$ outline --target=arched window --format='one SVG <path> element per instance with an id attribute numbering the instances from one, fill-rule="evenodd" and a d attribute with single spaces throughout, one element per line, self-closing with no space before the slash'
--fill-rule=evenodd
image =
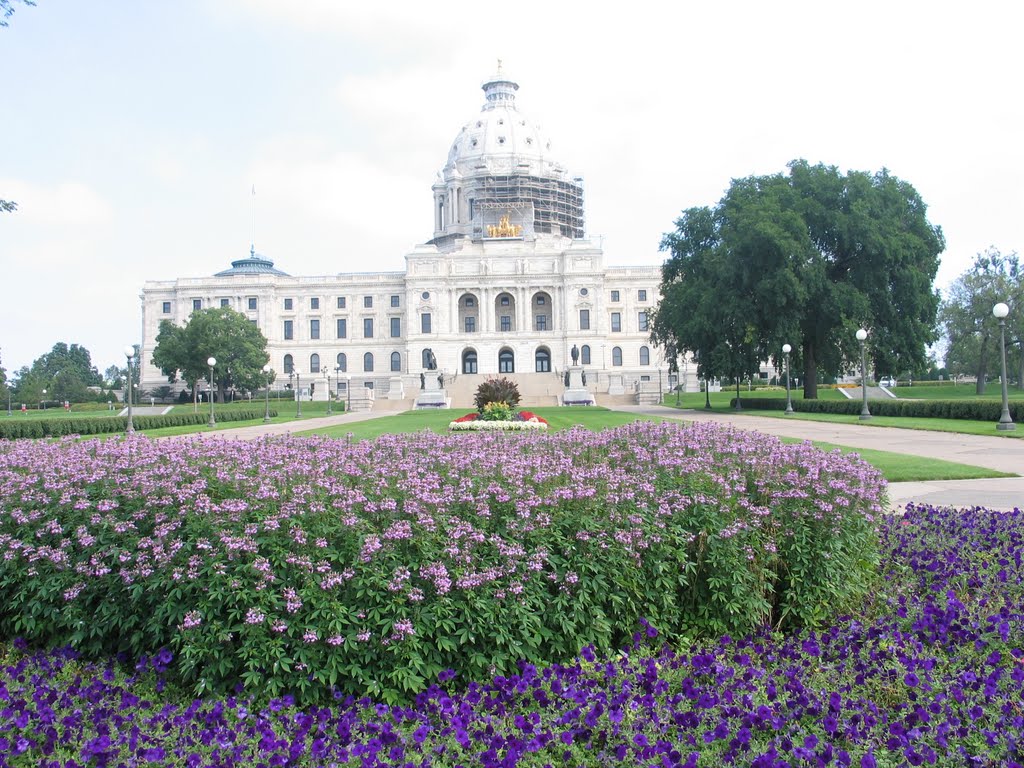
<path id="1" fill-rule="evenodd" d="M 284 358 L 284 374 L 289 374 L 293 373 L 294 366 L 293 357 L 291 354 L 286 354 Z"/>
<path id="2" fill-rule="evenodd" d="M 364 372 L 372 372 L 374 369 L 374 358 L 372 353 L 368 352 L 364 354 L 363 361 L 363 366 Z"/>
<path id="3" fill-rule="evenodd" d="M 401 372 L 401 354 L 396 351 L 391 354 L 391 372 Z"/>
<path id="4" fill-rule="evenodd" d="M 550 295 L 544 292 L 538 292 L 533 297 L 531 303 L 531 307 L 533 330 L 540 331 L 554 330 L 553 317 L 553 309 Z"/>
<path id="5" fill-rule="evenodd" d="M 508 293 L 501 293 L 495 299 L 495 316 L 494 329 L 501 333 L 509 333 L 517 331 L 516 316 L 516 304 L 512 295 Z"/>
<path id="6" fill-rule="evenodd" d="M 536 372 L 550 372 L 550 351 L 545 347 L 538 347 L 535 353 L 535 368 Z"/>
<path id="7" fill-rule="evenodd" d="M 309 369 L 310 373 L 320 373 L 320 358 L 317 353 L 313 353 L 310 357 L 310 365 Z"/>
<path id="8" fill-rule="evenodd" d="M 581 354 L 580 359 L 582 365 L 591 365 L 591 349 L 589 345 L 583 345 L 581 348 Z"/>
<path id="9" fill-rule="evenodd" d="M 612 366 L 623 366 L 622 351 L 620 347 L 617 346 L 612 348 Z"/>
<path id="10" fill-rule="evenodd" d="M 646 366 L 650 365 L 650 349 L 646 346 L 642 346 L 639 351 L 639 364 L 642 366 Z"/>
<path id="11" fill-rule="evenodd" d="M 478 359 L 476 351 L 472 349 L 466 349 L 462 355 L 462 372 L 465 374 L 476 374 L 478 371 Z"/>
<path id="12" fill-rule="evenodd" d="M 502 348 L 499 353 L 499 373 L 515 373 L 514 352 L 508 348 Z"/>
<path id="13" fill-rule="evenodd" d="M 345 353 L 339 353 L 337 356 L 337 368 L 338 372 L 347 372 L 347 357 Z"/>

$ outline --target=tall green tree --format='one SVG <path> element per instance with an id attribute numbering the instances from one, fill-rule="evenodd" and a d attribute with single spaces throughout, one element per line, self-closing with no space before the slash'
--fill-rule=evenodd
<path id="1" fill-rule="evenodd" d="M 19 0 L 0 0 L 0 27 L 7 27 L 9 23 L 8 20 L 15 12 L 15 7 Z M 27 6 L 33 6 L 36 4 L 35 0 L 20 0 L 20 2 Z"/>
<path id="2" fill-rule="evenodd" d="M 193 312 L 185 326 L 177 326 L 166 320 L 161 322 L 153 354 L 153 362 L 172 383 L 181 378 L 194 390 L 197 383 L 209 376 L 208 358 L 212 356 L 218 361 L 214 371 L 215 384 L 223 401 L 228 388 L 232 387 L 247 391 L 254 391 L 267 383 L 261 367 L 270 360 L 266 351 L 267 341 L 257 326 L 242 314 L 228 308 L 211 308 Z"/>
<path id="3" fill-rule="evenodd" d="M 999 324 L 992 314 L 993 305 L 1002 301 L 1012 310 L 1006 319 L 1006 335 L 1008 358 L 1008 371 L 1016 371 L 1019 384 L 1024 382 L 1024 299 L 1024 265 L 1020 264 L 1017 254 L 1004 255 L 997 249 L 991 248 L 976 256 L 974 263 L 951 284 L 940 308 L 939 318 L 946 344 L 946 366 L 952 373 L 968 373 L 976 376 L 976 393 L 984 394 L 987 379 L 1000 371 Z"/>
<path id="4" fill-rule="evenodd" d="M 789 163 L 789 173 L 735 180 L 716 207 L 688 209 L 676 222 L 676 231 L 665 236 L 661 247 L 672 254 L 663 266 L 659 340 L 671 333 L 679 349 L 698 351 L 719 333 L 737 334 L 739 326 L 725 326 L 714 311 L 744 312 L 743 343 L 732 341 L 733 354 L 754 354 L 757 359 L 779 359 L 781 346 L 788 341 L 794 347 L 793 365 L 803 367 L 804 397 L 816 399 L 819 376 L 839 376 L 860 358 L 854 332 L 860 325 L 868 329 L 871 359 L 878 374 L 920 369 L 926 362 L 926 345 L 933 340 L 939 297 L 932 287 L 944 241 L 940 229 L 927 222 L 926 207 L 912 186 L 883 171 L 875 174 L 854 171 L 843 175 L 835 168 L 800 160 Z M 673 288 L 697 275 L 701 291 L 711 295 L 702 302 L 691 290 Z M 693 333 L 705 320 L 687 316 L 706 311 L 712 314 L 700 336 Z M 671 307 L 684 296 L 685 306 Z M 677 327 L 669 317 L 680 319 Z"/>

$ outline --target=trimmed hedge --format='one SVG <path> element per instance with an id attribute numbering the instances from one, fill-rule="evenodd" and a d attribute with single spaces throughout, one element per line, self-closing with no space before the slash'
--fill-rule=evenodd
<path id="1" fill-rule="evenodd" d="M 86 418 L 14 420 L 0 422 L 0 439 L 44 438 L 71 435 L 91 435 L 124 432 L 127 425 L 127 417 L 115 416 L 107 418 L 90 417 Z M 169 427 L 200 425 L 206 424 L 209 418 L 208 413 L 188 413 L 151 416 L 142 415 L 133 417 L 133 425 L 136 430 L 145 430 Z M 241 411 L 225 411 L 216 415 L 217 423 L 263 419 L 265 410 L 245 410 Z M 270 410 L 271 417 L 277 417 L 277 411 Z"/>
<path id="2" fill-rule="evenodd" d="M 868 405 L 873 416 L 888 416 L 955 419 L 998 422 L 1002 412 L 1002 404 L 998 401 L 964 400 L 883 400 L 871 399 Z M 793 409 L 800 412 L 857 415 L 861 412 L 862 401 L 858 398 L 853 400 L 792 400 Z M 740 398 L 742 409 L 785 411 L 786 401 L 780 398 Z M 1012 400 L 1009 404 L 1010 415 L 1015 422 L 1024 420 L 1024 402 Z M 730 407 L 735 407 L 736 397 L 730 400 Z"/>

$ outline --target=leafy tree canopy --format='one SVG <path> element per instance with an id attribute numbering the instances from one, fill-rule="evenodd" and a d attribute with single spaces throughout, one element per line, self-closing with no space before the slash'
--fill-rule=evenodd
<path id="1" fill-rule="evenodd" d="M 653 319 L 652 339 L 671 351 L 696 353 L 701 376 L 746 374 L 756 370 L 757 360 L 779 359 L 784 342 L 794 345 L 793 365 L 804 367 L 804 397 L 816 397 L 818 375 L 838 376 L 859 358 L 854 332 L 860 325 L 869 330 L 870 353 L 876 372 L 893 374 L 926 366 L 926 345 L 935 338 L 934 328 L 939 299 L 932 287 L 944 241 L 941 230 L 927 222 L 926 207 L 912 186 L 887 173 L 849 172 L 844 176 L 835 168 L 800 160 L 789 163 L 789 173 L 735 180 L 717 206 L 686 209 L 660 246 L 671 254 L 663 267 L 660 304 Z"/>
<path id="2" fill-rule="evenodd" d="M 939 311 L 939 318 L 946 344 L 946 366 L 953 374 L 971 374 L 977 377 L 977 393 L 984 393 L 986 378 L 999 372 L 999 326 L 991 311 L 996 303 L 1004 302 L 1011 308 L 1006 320 L 1008 371 L 1016 370 L 1020 382 L 1024 382 L 1024 290 L 1024 268 L 1015 252 L 1005 256 L 994 247 L 976 256 L 974 263 L 950 285 Z"/>
<path id="3" fill-rule="evenodd" d="M 228 308 L 210 308 L 193 312 L 185 326 L 178 326 L 167 320 L 161 322 L 153 355 L 153 362 L 172 383 L 180 377 L 191 387 L 209 376 L 208 358 L 213 357 L 218 361 L 213 373 L 222 398 L 229 387 L 252 391 L 266 385 L 266 378 L 261 368 L 270 360 L 266 351 L 267 341 L 257 326 L 242 314 Z"/>
<path id="4" fill-rule="evenodd" d="M 15 6 L 19 0 L 0 0 L 0 27 L 7 27 L 9 23 L 8 20 L 15 12 Z M 25 6 L 35 6 L 35 0 L 20 0 Z"/>

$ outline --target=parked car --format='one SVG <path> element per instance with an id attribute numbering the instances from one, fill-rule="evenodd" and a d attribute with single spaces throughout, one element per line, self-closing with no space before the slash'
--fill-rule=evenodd
<path id="1" fill-rule="evenodd" d="M 885 377 L 880 380 L 879 384 L 884 387 L 893 387 L 897 386 L 897 380 L 892 377 Z"/>

